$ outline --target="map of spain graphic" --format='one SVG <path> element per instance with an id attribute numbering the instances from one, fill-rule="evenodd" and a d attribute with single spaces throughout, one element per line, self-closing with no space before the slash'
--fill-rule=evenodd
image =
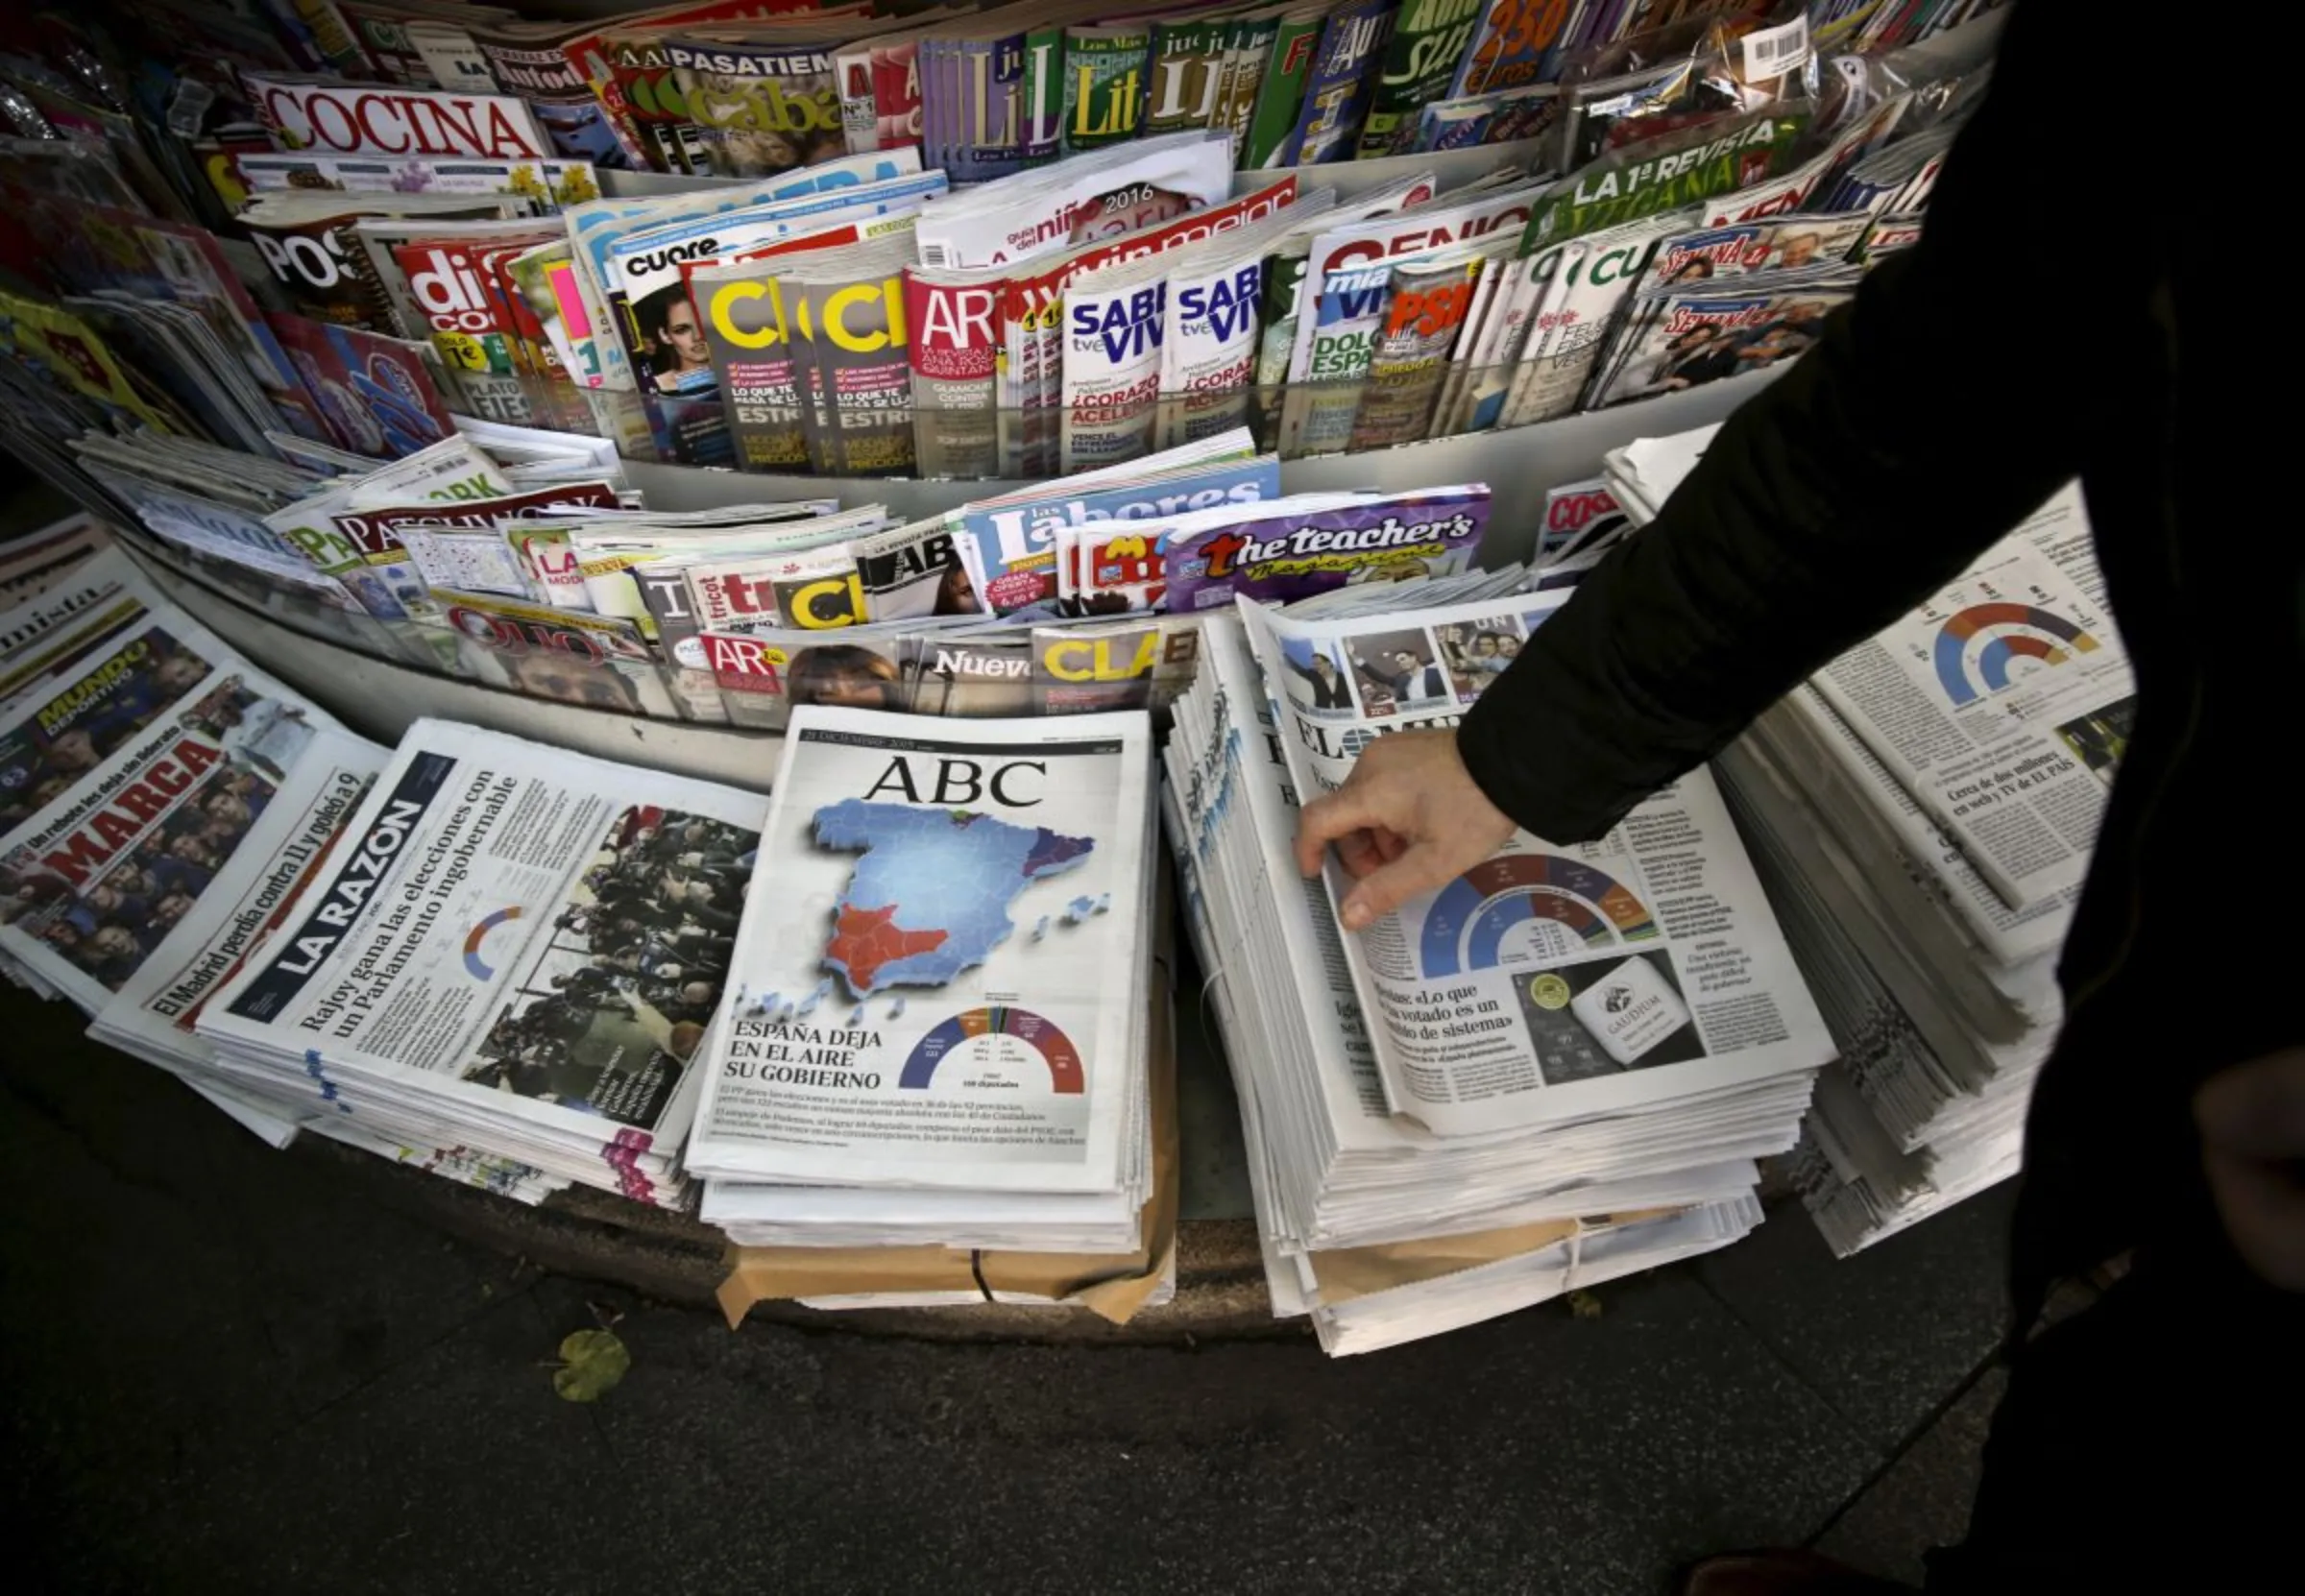
<path id="1" fill-rule="evenodd" d="M 933 810 L 851 799 L 820 809 L 813 817 L 817 846 L 861 854 L 837 905 L 823 960 L 860 999 L 895 985 L 938 986 L 982 961 L 1015 929 L 1007 913 L 1017 894 L 1030 883 L 1078 868 L 1094 851 L 1093 838 L 1063 835 L 1041 827 L 1022 827 L 966 810 Z"/>

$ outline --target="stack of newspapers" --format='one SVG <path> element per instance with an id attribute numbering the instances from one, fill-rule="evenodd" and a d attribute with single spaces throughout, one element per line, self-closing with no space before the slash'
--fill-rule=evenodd
<path id="1" fill-rule="evenodd" d="M 807 708 L 793 712 L 764 837 L 778 866 L 773 891 L 754 894 L 738 935 L 726 1014 L 705 1055 L 705 1080 L 687 1166 L 707 1178 L 702 1214 L 741 1245 L 835 1247 L 918 1244 L 968 1248 L 1121 1253 L 1135 1250 L 1152 1174 L 1149 1070 L 1153 828 L 1151 725 L 1143 713 L 1088 714 L 1058 721 L 931 722 L 868 711 Z"/>
<path id="2" fill-rule="evenodd" d="M 1600 842 L 1566 847 L 1518 834 L 1490 859 L 1356 933 L 1341 933 L 1334 907 L 1349 884 L 1333 859 L 1324 882 L 1300 879 L 1291 851 L 1299 796 L 1335 790 L 1374 738 L 1455 722 L 1566 594 L 1502 592 L 1403 612 L 1397 592 L 1276 611 L 1249 604 L 1209 623 L 1201 674 L 1179 707 L 1167 759 L 1166 814 L 1186 877 L 1186 902 L 1237 1080 L 1275 1311 L 1309 1315 L 1330 1353 L 1361 1352 L 1469 1323 L 1743 1237 L 1759 1220 L 1755 1159 L 1789 1149 L 1831 1044 L 1710 775 L 1700 770 L 1645 802 Z"/>
<path id="3" fill-rule="evenodd" d="M 1811 1213 L 1837 1253 L 1856 1250 L 2016 1173 L 2028 1094 L 2062 1015 L 2054 969 L 2132 718 L 2134 683 L 2109 616 L 2077 488 L 2068 487 L 1921 607 L 1835 661 L 1763 714 L 1719 763 L 1772 895 L 1842 1054 L 1820 1085 L 1795 1170 Z M 1614 474 L 1647 468 L 1627 502 L 1661 503 L 1703 441 L 1645 440 L 1611 461 Z"/>
<path id="4" fill-rule="evenodd" d="M 245 1084 L 227 1072 L 192 1022 L 326 862 L 388 752 L 349 734 L 325 712 L 255 667 L 165 599 L 90 525 L 74 522 L 31 537 L 7 561 L 9 610 L 0 617 L 0 965 L 20 985 L 72 1002 L 93 1017 L 92 1035 L 182 1078 L 211 1103 L 276 1147 L 292 1140 L 303 1116 L 275 1094 Z M 341 1115 L 312 1122 L 330 1138 L 533 1201 L 551 1187 L 534 1169 L 459 1146 L 453 1138 Z"/>
<path id="5" fill-rule="evenodd" d="M 314 1124 L 353 1123 L 422 1140 L 451 1140 L 529 1166 L 556 1184 L 576 1180 L 663 1207 L 681 1204 L 688 1191 L 678 1161 L 697 1096 L 696 1059 L 717 1008 L 755 857 L 764 799 L 740 790 L 621 765 L 461 725 L 420 719 L 389 757 L 302 897 L 200 1012 L 198 1028 L 229 1080 L 269 1100 L 290 1103 Z"/>

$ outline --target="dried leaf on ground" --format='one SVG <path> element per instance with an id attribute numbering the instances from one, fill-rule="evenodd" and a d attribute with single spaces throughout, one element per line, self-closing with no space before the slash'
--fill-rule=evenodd
<path id="1" fill-rule="evenodd" d="M 620 1382 L 630 1366 L 630 1353 L 619 1338 L 605 1328 L 571 1332 L 560 1344 L 561 1366 L 553 1370 L 553 1388 L 565 1401 L 593 1402 Z"/>

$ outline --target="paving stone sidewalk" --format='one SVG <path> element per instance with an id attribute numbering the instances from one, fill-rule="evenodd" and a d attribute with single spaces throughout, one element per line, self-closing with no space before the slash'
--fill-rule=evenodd
<path id="1" fill-rule="evenodd" d="M 1400 1350 L 1335 1363 L 1292 1338 L 1172 1347 L 939 1343 L 753 1323 L 734 1335 L 716 1318 L 550 1275 L 373 1203 L 328 1161 L 272 1153 L 158 1074 L 82 1040 L 66 1008 L 0 996 L 0 1163 L 10 1221 L 0 1242 L 7 1402 L 0 1449 L 16 1560 L 46 1591 L 638 1591 L 1184 1593 L 1463 1591 L 1651 1596 L 1683 1560 L 1722 1546 L 1813 1540 L 1869 1568 L 1915 1576 L 1922 1548 L 1958 1533 L 1992 1398 L 2008 1194 L 1995 1193 L 1848 1264 L 1835 1264 L 1796 1211 L 1727 1253 L 1603 1290 L 1597 1318 L 1548 1307 Z M 632 1372 L 596 1406 L 559 1401 L 546 1367 L 563 1334 L 619 1313 Z"/>

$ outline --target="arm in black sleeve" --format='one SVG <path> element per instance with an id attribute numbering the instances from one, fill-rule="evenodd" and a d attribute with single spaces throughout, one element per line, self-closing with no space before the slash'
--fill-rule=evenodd
<path id="1" fill-rule="evenodd" d="M 2012 17 L 1985 102 L 1957 140 L 1932 198 L 1923 242 L 1870 273 L 1855 302 L 1831 318 L 1816 349 L 1732 417 L 1659 516 L 1599 565 L 1465 717 L 1458 742 L 1468 767 L 1490 799 L 1533 834 L 1564 842 L 1598 836 L 1645 794 L 1711 757 L 1788 689 L 1940 587 L 2076 472 L 2113 383 L 2100 379 L 2147 321 L 2149 251 L 2110 249 L 2078 262 L 2055 215 L 2115 214 L 2108 177 L 2133 192 L 2154 192 L 2147 176 L 2090 153 L 2086 95 L 2095 63 L 2077 59 L 2074 38 L 2102 29 L 2058 30 L 2063 11 L 2029 0 Z"/>

